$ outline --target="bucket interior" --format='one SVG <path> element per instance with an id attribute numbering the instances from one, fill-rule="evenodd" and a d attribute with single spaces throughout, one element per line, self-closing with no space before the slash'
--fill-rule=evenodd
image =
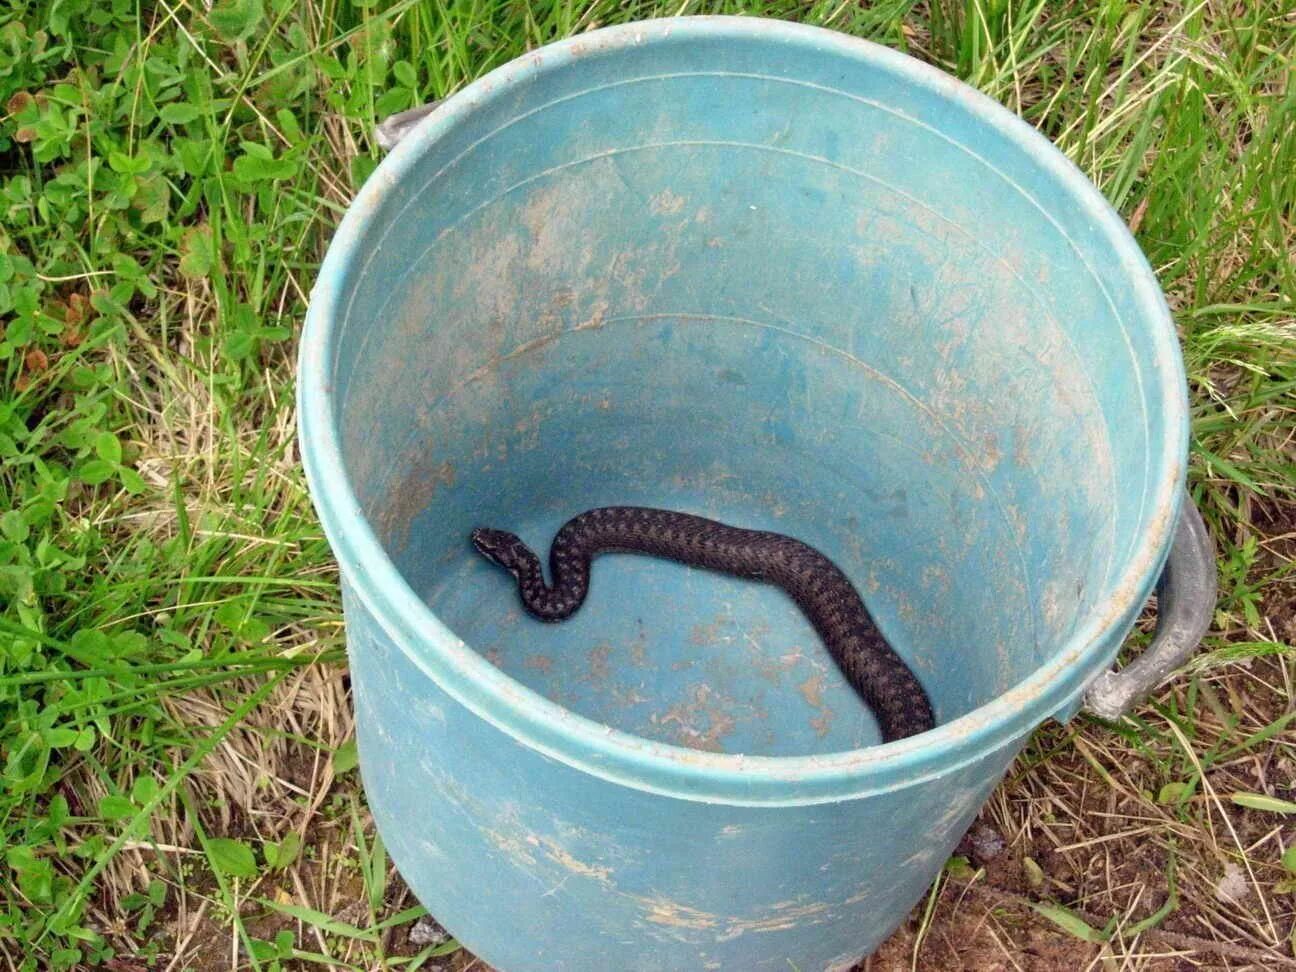
<path id="1" fill-rule="evenodd" d="M 636 504 L 686 511 L 795 536 L 831 556 L 859 587 L 885 635 L 914 668 L 944 722 L 988 702 L 1038 668 L 1105 599 L 1148 520 L 1164 428 L 1162 387 L 1140 298 L 1090 199 L 1062 185 L 1056 162 L 1012 139 L 949 83 L 918 83 L 860 49 L 747 36 L 595 46 L 521 68 L 527 79 L 459 98 L 394 158 L 406 166 L 372 214 L 346 277 L 333 366 L 337 426 L 347 474 L 366 516 L 407 582 L 460 638 L 515 678 L 571 710 L 631 733 L 692 748 L 772 756 L 835 752 L 878 742 L 877 728 L 794 605 L 777 589 L 637 556 L 614 554 L 596 560 L 590 597 L 572 620 L 546 626 L 524 615 L 512 579 L 474 553 L 467 536 L 479 524 L 519 532 L 543 557 L 563 521 L 596 505 Z"/>

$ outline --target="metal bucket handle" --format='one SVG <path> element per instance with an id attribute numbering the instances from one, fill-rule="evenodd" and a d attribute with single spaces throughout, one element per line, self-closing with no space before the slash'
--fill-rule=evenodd
<path id="1" fill-rule="evenodd" d="M 389 152 L 427 116 L 439 105 L 442 99 L 439 99 L 389 116 L 377 124 L 374 129 L 374 138 L 379 148 L 385 152 Z"/>
<path id="2" fill-rule="evenodd" d="M 1152 642 L 1140 656 L 1119 671 L 1109 670 L 1098 677 L 1085 692 L 1084 707 L 1089 713 L 1114 722 L 1171 676 L 1193 651 L 1210 626 L 1216 601 L 1217 585 L 1214 545 L 1202 518 L 1191 497 L 1186 495 L 1168 559 L 1157 584 L 1157 620 Z"/>
<path id="3" fill-rule="evenodd" d="M 1198 645 L 1212 621 L 1217 589 L 1214 545 L 1192 498 L 1186 494 L 1170 554 L 1157 584 L 1158 614 L 1153 641 L 1139 657 L 1119 671 L 1109 670 L 1098 677 L 1085 692 L 1084 707 L 1091 714 L 1114 722 L 1172 675 Z M 382 151 L 390 151 L 441 103 L 439 99 L 389 116 L 374 127 L 375 140 Z"/>

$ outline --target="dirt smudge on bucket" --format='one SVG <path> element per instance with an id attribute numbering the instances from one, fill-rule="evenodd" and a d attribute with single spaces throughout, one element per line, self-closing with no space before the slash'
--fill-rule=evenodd
<path id="1" fill-rule="evenodd" d="M 389 503 L 374 516 L 380 539 L 394 554 L 403 554 L 407 548 L 411 526 L 415 518 L 429 506 L 438 488 L 442 486 L 452 487 L 457 479 L 454 465 L 447 460 L 438 463 L 426 458 L 423 463 L 416 462 L 401 479 L 399 485 L 389 493 Z"/>
<path id="2" fill-rule="evenodd" d="M 823 692 L 825 680 L 823 673 L 815 673 L 798 686 L 798 690 L 809 706 L 816 710 L 818 714 L 810 720 L 810 725 L 821 739 L 830 731 L 835 712 L 832 708 L 825 705 L 823 701 Z"/>
<path id="3" fill-rule="evenodd" d="M 601 643 L 588 651 L 589 674 L 588 678 L 592 681 L 605 682 L 609 679 L 611 672 L 609 660 L 613 650 L 611 644 Z"/>
<path id="4" fill-rule="evenodd" d="M 722 612 L 711 622 L 699 622 L 692 627 L 689 637 L 689 644 L 696 647 L 708 647 L 727 643 L 732 640 L 732 635 L 727 632 L 734 626 L 734 618 L 726 612 Z"/>
<path id="5" fill-rule="evenodd" d="M 603 326 L 609 306 L 607 300 L 599 300 L 594 304 L 588 317 L 573 326 L 573 331 L 592 330 Z"/>
<path id="6" fill-rule="evenodd" d="M 798 690 L 809 705 L 816 708 L 821 708 L 823 704 L 823 692 L 824 678 L 822 674 L 815 674 L 799 685 Z"/>
<path id="7" fill-rule="evenodd" d="M 678 703 L 670 707 L 660 718 L 652 720 L 662 726 L 673 725 L 677 727 L 673 734 L 679 745 L 706 752 L 724 752 L 721 741 L 735 730 L 736 722 L 730 711 L 731 706 L 708 685 L 699 684 L 692 687 L 692 701 Z"/>
<path id="8" fill-rule="evenodd" d="M 651 212 L 658 215 L 670 215 L 680 212 L 687 201 L 684 197 L 673 192 L 669 189 L 664 189 L 649 200 L 649 207 Z"/>

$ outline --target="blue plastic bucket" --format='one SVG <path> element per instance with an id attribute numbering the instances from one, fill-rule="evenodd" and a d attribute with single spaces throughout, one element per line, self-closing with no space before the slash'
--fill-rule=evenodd
<path id="1" fill-rule="evenodd" d="M 394 860 L 421 901 L 467 946 L 501 969 L 838 969 L 873 949 L 918 899 L 1031 731 L 1049 716 L 1069 717 L 1110 662 L 1162 569 L 1180 512 L 1186 449 L 1185 382 L 1173 328 L 1154 276 L 1118 217 L 1076 169 L 1026 124 L 957 81 L 895 52 L 823 30 L 755 19 L 683 18 L 600 30 L 530 53 L 449 98 L 405 137 L 360 191 L 333 241 L 314 290 L 299 363 L 302 452 L 314 498 L 341 567 L 363 778 L 373 813 Z M 542 551 L 562 521 L 593 506 L 628 503 L 677 509 L 794 535 L 826 552 L 856 580 L 888 637 L 929 688 L 941 725 L 931 733 L 880 747 L 875 726 L 792 603 L 777 590 L 643 558 L 600 558 L 590 598 L 572 621 L 544 626 L 523 616 L 511 579 L 474 554 L 467 535 L 478 524 L 516 531 Z"/>

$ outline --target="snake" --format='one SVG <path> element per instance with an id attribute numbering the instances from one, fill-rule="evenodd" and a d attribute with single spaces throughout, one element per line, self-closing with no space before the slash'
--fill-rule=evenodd
<path id="1" fill-rule="evenodd" d="M 777 586 L 796 603 L 853 689 L 875 715 L 884 743 L 930 731 L 935 724 L 931 703 L 919 680 L 883 637 L 860 595 L 844 572 L 829 558 L 807 543 L 783 534 L 737 527 L 688 513 L 634 506 L 611 506 L 592 509 L 571 518 L 556 532 L 549 551 L 550 584 L 545 579 L 539 557 L 516 534 L 483 526 L 471 530 L 470 541 L 478 553 L 514 576 L 526 613 L 543 622 L 561 622 L 577 612 L 589 594 L 592 560 L 599 554 L 613 552 L 642 554 Z"/>

